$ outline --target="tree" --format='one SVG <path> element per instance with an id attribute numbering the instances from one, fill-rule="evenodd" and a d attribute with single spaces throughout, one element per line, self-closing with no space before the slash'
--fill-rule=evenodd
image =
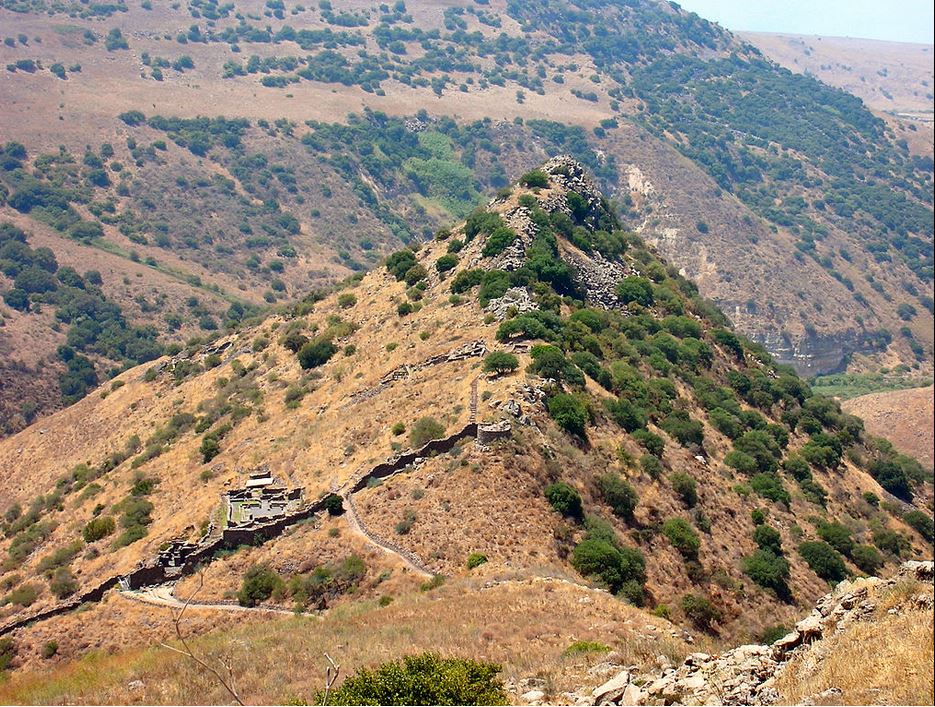
<path id="1" fill-rule="evenodd" d="M 818 528 L 818 533 L 819 537 L 830 545 L 836 550 L 846 556 L 850 556 L 852 554 L 855 544 L 850 530 L 843 525 L 837 522 L 828 522 L 821 524 Z"/>
<path id="2" fill-rule="evenodd" d="M 339 495 L 331 493 L 325 498 L 324 505 L 324 509 L 332 516 L 338 516 L 344 513 L 343 499 Z"/>
<path id="3" fill-rule="evenodd" d="M 364 668 L 348 678 L 326 698 L 323 693 L 316 697 L 316 704 L 349 705 L 370 704 L 391 705 L 509 705 L 508 697 L 497 675 L 502 669 L 496 664 L 460 658 L 444 658 L 436 654 L 425 653 L 420 655 L 405 656 L 400 660 L 385 663 L 372 670 Z"/>
<path id="4" fill-rule="evenodd" d="M 638 502 L 638 494 L 631 484 L 630 484 L 618 474 L 609 472 L 598 477 L 597 486 L 604 500 L 612 509 L 615 515 L 625 518 L 631 518 Z"/>
<path id="5" fill-rule="evenodd" d="M 773 591 L 781 598 L 788 598 L 789 590 L 787 584 L 790 572 L 789 562 L 767 549 L 759 549 L 751 555 L 745 558 L 742 563 L 744 573 L 748 575 L 753 582 L 762 587 Z"/>
<path id="6" fill-rule="evenodd" d="M 550 415 L 562 429 L 571 434 L 580 436 L 584 434 L 588 418 L 587 408 L 577 397 L 567 394 L 558 394 L 548 400 L 548 410 Z"/>
<path id="7" fill-rule="evenodd" d="M 649 279 L 634 275 L 624 278 L 617 286 L 616 293 L 621 302 L 625 304 L 634 303 L 647 307 L 651 305 L 654 300 L 652 283 Z"/>
<path id="8" fill-rule="evenodd" d="M 808 541 L 799 545 L 799 553 L 814 572 L 823 579 L 836 582 L 843 580 L 847 575 L 847 569 L 840 554 L 828 543 L 821 541 Z"/>
<path id="9" fill-rule="evenodd" d="M 452 270 L 458 263 L 458 257 L 455 255 L 450 253 L 439 257 L 435 264 L 437 272 L 442 273 Z"/>
<path id="10" fill-rule="evenodd" d="M 499 351 L 494 351 L 484 359 L 483 370 L 487 372 L 493 372 L 497 374 L 502 374 L 514 371 L 518 368 L 519 362 L 516 356 L 507 352 Z"/>
<path id="11" fill-rule="evenodd" d="M 238 601 L 241 606 L 253 607 L 271 597 L 275 591 L 283 586 L 283 581 L 278 574 L 266 565 L 260 564 L 255 564 L 248 569 L 245 575 L 240 589 L 237 594 Z"/>

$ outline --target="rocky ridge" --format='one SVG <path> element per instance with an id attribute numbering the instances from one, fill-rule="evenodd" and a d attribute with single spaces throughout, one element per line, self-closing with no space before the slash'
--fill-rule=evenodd
<path id="1" fill-rule="evenodd" d="M 885 579 L 873 577 L 842 581 L 829 593 L 817 601 L 814 611 L 796 624 L 792 631 L 770 645 L 743 645 L 718 655 L 695 653 L 688 655 L 680 667 L 664 667 L 655 674 L 640 674 L 633 669 L 625 669 L 587 695 L 584 691 L 564 695 L 577 704 L 616 705 L 770 705 L 778 703 L 781 698 L 776 686 L 785 668 L 796 658 L 803 660 L 806 670 L 815 671 L 828 653 L 826 642 L 855 623 L 875 620 L 880 595 L 902 583 L 917 581 L 931 585 L 933 581 L 933 561 L 903 563 L 897 574 Z M 899 604 L 887 610 L 891 616 L 909 608 L 933 610 L 932 593 L 914 593 Z M 839 688 L 833 687 L 802 702 L 807 705 L 834 699 L 842 694 Z"/>

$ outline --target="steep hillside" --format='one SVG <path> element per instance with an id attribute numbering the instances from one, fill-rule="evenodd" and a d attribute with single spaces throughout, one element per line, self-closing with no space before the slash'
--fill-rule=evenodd
<path id="1" fill-rule="evenodd" d="M 420 248 L 396 251 L 380 269 L 354 279 L 326 298 L 310 294 L 291 310 L 128 372 L 68 408 L 0 443 L 4 507 L 1 621 L 11 630 L 10 664 L 39 670 L 44 645 L 56 640 L 55 664 L 75 658 L 92 646 L 106 650 L 127 645 L 127 633 L 100 630 L 128 598 L 178 606 L 167 587 L 145 588 L 172 578 L 173 551 L 199 558 L 205 572 L 178 580 L 177 597 L 196 596 L 220 617 L 235 596 L 265 621 L 273 610 L 369 612 L 380 597 L 395 597 L 418 614 L 413 593 L 437 590 L 446 575 L 452 584 L 438 594 L 440 602 L 458 602 L 482 589 L 471 577 L 566 577 L 575 585 L 594 585 L 712 641 L 755 636 L 793 618 L 834 579 L 892 568 L 900 557 L 930 553 L 932 479 L 916 463 L 863 433 L 861 420 L 847 415 L 759 347 L 734 334 L 719 311 L 637 237 L 625 232 L 580 163 L 556 157 Z M 303 492 L 309 510 L 292 510 L 269 526 L 240 526 L 217 500 L 257 470 Z M 28 624 L 30 616 L 116 585 L 121 575 L 136 593 L 113 595 L 91 608 Z M 569 635 L 563 633 L 523 670 L 548 670 Z M 492 631 L 522 637 L 530 615 L 519 611 Z M 166 625 L 148 630 L 138 646 L 165 635 Z M 454 653 L 479 644 L 472 641 L 439 645 Z M 82 642 L 49 632 L 57 624 Z M 392 640 L 373 638 L 392 653 Z M 185 572 L 196 569 L 179 554 Z"/>
<path id="2" fill-rule="evenodd" d="M 569 152 L 594 170 L 621 216 L 716 301 L 741 331 L 805 373 L 895 364 L 932 369 L 931 161 L 910 154 L 901 137 L 849 94 L 780 68 L 720 28 L 666 3 L 492 2 L 488 5 L 409 2 L 378 9 L 362 2 L 286 7 L 280 3 L 100 4 L 21 2 L 0 3 L 3 26 L 0 130 L 6 140 L 0 177 L 0 214 L 85 273 L 107 254 L 115 275 L 102 271 L 105 290 L 122 290 L 118 266 L 135 269 L 145 293 L 113 294 L 129 325 L 154 324 L 163 344 L 181 340 L 174 323 L 181 316 L 184 336 L 209 334 L 234 303 L 233 316 L 337 281 L 469 211 L 485 191 L 502 186 L 558 150 Z M 61 338 L 51 323 L 2 308 L 2 321 L 16 331 L 3 355 L 10 383 L 0 393 L 4 430 L 16 430 L 34 413 L 22 390 L 42 389 L 42 412 L 60 406 L 53 366 L 18 365 L 35 357 L 29 343 L 39 341 L 43 360 L 53 360 Z M 198 299 L 194 312 L 161 304 L 161 296 Z M 114 356 L 97 362 L 99 379 L 126 361 Z"/>

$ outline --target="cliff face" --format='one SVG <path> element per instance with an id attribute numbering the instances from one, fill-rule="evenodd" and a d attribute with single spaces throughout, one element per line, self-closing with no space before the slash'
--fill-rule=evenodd
<path id="1" fill-rule="evenodd" d="M 764 330 L 751 326 L 738 325 L 740 329 L 752 340 L 764 346 L 779 363 L 792 365 L 799 374 L 806 377 L 843 371 L 847 366 L 852 355 L 856 353 L 866 354 L 879 352 L 885 349 L 876 338 L 866 332 L 847 330 L 839 333 L 821 334 L 812 330 L 797 336 L 773 329 Z"/>

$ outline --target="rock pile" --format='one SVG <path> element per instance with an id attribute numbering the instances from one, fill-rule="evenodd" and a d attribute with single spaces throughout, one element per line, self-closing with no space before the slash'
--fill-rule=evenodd
<path id="1" fill-rule="evenodd" d="M 514 287 L 507 290 L 502 297 L 490 300 L 484 311 L 494 315 L 497 320 L 501 320 L 514 313 L 520 314 L 537 310 L 538 306 L 531 298 L 527 289 L 523 287 Z"/>
<path id="2" fill-rule="evenodd" d="M 658 673 L 641 675 L 633 668 L 621 672 L 592 692 L 593 705 L 773 705 L 780 699 L 775 687 L 777 677 L 788 662 L 799 655 L 817 665 L 824 657 L 821 642 L 836 635 L 855 622 L 872 620 L 876 612 L 876 596 L 906 579 L 933 583 L 933 562 L 906 562 L 895 575 L 886 579 L 874 577 L 840 582 L 832 592 L 819 599 L 812 613 L 797 624 L 791 632 L 770 645 L 743 645 L 719 655 L 690 654 L 679 668 L 666 668 Z M 909 598 L 909 605 L 922 608 L 931 607 L 931 596 L 927 593 Z M 832 694 L 814 696 L 814 700 L 834 699 Z"/>

